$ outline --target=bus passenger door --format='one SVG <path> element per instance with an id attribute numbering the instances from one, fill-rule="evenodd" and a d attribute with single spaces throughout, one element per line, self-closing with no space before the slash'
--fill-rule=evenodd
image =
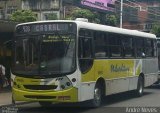
<path id="1" fill-rule="evenodd" d="M 79 37 L 78 50 L 79 64 L 79 68 L 81 72 L 81 91 L 79 92 L 83 92 L 81 94 L 81 98 L 82 102 L 84 100 L 92 99 L 93 97 L 93 93 L 91 93 L 94 88 L 94 84 L 93 83 L 94 79 L 94 75 L 93 58 L 93 43 L 92 32 L 88 30 L 84 29 L 86 30 L 81 29 L 80 32 Z"/>

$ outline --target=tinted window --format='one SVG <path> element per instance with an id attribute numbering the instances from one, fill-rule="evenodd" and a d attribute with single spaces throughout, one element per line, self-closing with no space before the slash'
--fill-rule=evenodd
<path id="1" fill-rule="evenodd" d="M 101 58 L 108 57 L 108 39 L 107 41 L 108 37 L 107 39 L 107 33 L 101 32 L 96 32 L 94 33 L 94 37 L 95 51 L 95 57 L 97 58 Z"/>
<path id="2" fill-rule="evenodd" d="M 109 33 L 108 37 L 109 35 L 109 45 L 110 53 L 110 57 L 120 57 L 121 55 L 121 39 L 119 34 Z"/>
<path id="3" fill-rule="evenodd" d="M 81 29 L 79 33 L 79 41 L 78 46 L 79 50 L 78 53 L 79 59 L 79 63 L 80 69 L 82 73 L 85 73 L 90 70 L 93 64 L 93 47 L 92 42 L 93 38 L 93 34 L 91 30 Z"/>
<path id="4" fill-rule="evenodd" d="M 123 56 L 126 57 L 133 57 L 134 55 L 133 41 L 131 36 L 127 36 L 123 35 L 122 38 L 122 42 L 123 52 Z"/>
<path id="5" fill-rule="evenodd" d="M 146 57 L 152 57 L 153 55 L 153 50 L 154 52 L 153 45 L 153 41 L 150 39 L 145 39 L 145 51 Z"/>
<path id="6" fill-rule="evenodd" d="M 136 48 L 135 46 L 136 50 L 136 56 L 139 57 L 144 57 L 145 56 L 144 47 L 144 43 L 143 38 L 140 37 L 138 38 L 135 39 L 135 44 Z"/>

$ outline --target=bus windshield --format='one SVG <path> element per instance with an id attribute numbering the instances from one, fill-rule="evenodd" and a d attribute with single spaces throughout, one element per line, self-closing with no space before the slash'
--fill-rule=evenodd
<path id="1" fill-rule="evenodd" d="M 46 75 L 51 77 L 51 76 L 64 74 L 73 72 L 75 69 L 75 40 L 76 35 L 72 33 L 60 33 L 57 31 L 51 34 L 29 35 L 21 36 L 17 36 L 15 42 L 14 59 L 12 71 L 17 74 L 24 75 Z"/>

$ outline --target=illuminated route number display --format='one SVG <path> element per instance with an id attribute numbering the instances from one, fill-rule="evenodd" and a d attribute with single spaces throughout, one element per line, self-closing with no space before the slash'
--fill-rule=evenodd
<path id="1" fill-rule="evenodd" d="M 60 37 L 55 35 L 50 36 L 52 35 L 48 35 L 47 37 L 46 35 L 46 39 L 45 37 L 42 42 L 45 43 L 59 42 L 63 41 L 64 42 L 72 42 L 75 40 L 68 35 L 61 35 Z"/>
<path id="2" fill-rule="evenodd" d="M 16 33 L 19 34 L 31 33 L 46 32 L 59 31 L 63 31 L 74 32 L 75 30 L 75 24 L 73 23 L 41 23 L 37 24 L 31 24 L 21 25 L 16 28 Z"/>

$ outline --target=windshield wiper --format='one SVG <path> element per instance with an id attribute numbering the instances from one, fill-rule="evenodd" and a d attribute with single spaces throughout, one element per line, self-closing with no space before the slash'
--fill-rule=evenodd
<path id="1" fill-rule="evenodd" d="M 71 38 L 65 50 L 64 56 L 66 56 L 68 50 L 71 42 Z"/>

